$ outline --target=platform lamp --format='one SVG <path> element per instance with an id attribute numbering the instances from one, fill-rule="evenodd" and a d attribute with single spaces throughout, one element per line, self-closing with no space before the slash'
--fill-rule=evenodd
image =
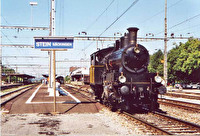
<path id="1" fill-rule="evenodd" d="M 39 4 L 36 2 L 32 2 L 28 3 L 31 5 L 31 26 L 33 26 L 33 18 L 32 14 L 33 6 L 37 6 Z"/>

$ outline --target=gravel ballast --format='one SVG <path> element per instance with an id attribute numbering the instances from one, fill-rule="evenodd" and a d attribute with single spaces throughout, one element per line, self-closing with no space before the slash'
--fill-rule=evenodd
<path id="1" fill-rule="evenodd" d="M 200 125 L 200 113 L 198 112 L 187 111 L 183 109 L 180 109 L 176 107 L 172 107 L 163 105 L 160 105 L 160 108 L 164 111 L 166 111 L 168 115 L 181 119 L 187 121 Z"/>
<path id="2" fill-rule="evenodd" d="M 98 113 L 90 113 L 80 114 L 76 113 L 70 114 L 59 114 L 55 115 L 49 114 L 1 114 L 1 136 L 20 135 L 77 135 L 134 135 L 145 135 L 149 134 L 145 132 L 145 126 L 139 126 L 134 122 L 130 120 L 116 112 L 112 112 L 106 108 L 104 108 Z M 200 120 L 200 114 L 198 113 L 187 112 L 181 109 L 173 107 L 165 106 L 161 105 L 161 110 L 167 111 L 168 115 L 182 119 L 194 123 L 199 124 Z"/>
<path id="3" fill-rule="evenodd" d="M 91 113 L 85 114 L 80 114 L 76 113 L 72 114 L 59 114 L 55 115 L 49 114 L 4 114 L 1 115 L 1 134 L 2 136 L 19 135 L 77 135 L 132 135 L 137 135 L 142 134 L 137 128 L 137 126 L 133 127 L 134 126 L 130 125 L 128 120 L 122 117 L 119 117 L 119 115 L 106 109 L 104 109 L 98 113 L 92 114 Z"/>

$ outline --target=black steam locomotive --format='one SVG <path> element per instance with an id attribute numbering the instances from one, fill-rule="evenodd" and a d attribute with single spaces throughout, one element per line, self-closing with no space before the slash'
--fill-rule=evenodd
<path id="1" fill-rule="evenodd" d="M 157 101 L 158 97 L 158 94 L 162 94 L 166 93 L 166 88 L 163 84 L 164 80 L 159 76 L 155 73 L 148 73 L 147 68 L 149 61 L 149 54 L 147 50 L 143 45 L 137 44 L 137 34 L 138 28 L 133 27 L 127 29 L 129 33 L 125 34 L 125 35 L 115 42 L 115 46 L 103 49 L 96 52 L 91 55 L 90 80 L 90 85 L 94 91 L 96 98 L 100 100 L 103 103 L 111 107 L 112 110 L 119 109 L 127 111 L 128 110 L 132 111 L 133 110 L 145 108 L 153 111 L 159 109 L 159 105 Z"/>

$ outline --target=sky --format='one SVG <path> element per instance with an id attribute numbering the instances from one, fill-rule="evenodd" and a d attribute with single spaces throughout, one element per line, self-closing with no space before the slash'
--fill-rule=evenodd
<path id="1" fill-rule="evenodd" d="M 56 36 L 79 36 L 78 33 L 83 31 L 87 32 L 87 36 L 99 36 L 103 31 L 104 33 L 100 36 L 114 36 L 114 33 L 120 33 L 123 35 L 129 27 L 139 27 L 138 37 L 147 37 L 146 34 L 152 33 L 156 37 L 164 37 L 164 12 L 165 0 L 138 0 L 135 5 L 130 8 L 125 14 L 123 14 L 135 0 L 55 0 L 56 4 Z M 49 18 L 50 10 L 50 0 L 1 0 L 1 25 L 10 26 L 34 26 L 49 27 L 50 17 Z M 199 9 L 200 0 L 167 0 L 168 9 L 167 10 L 167 15 L 168 37 L 172 32 L 176 36 L 192 37 L 200 38 L 200 7 Z M 27 48 L 2 47 L 2 61 L 3 65 L 9 65 L 20 73 L 30 74 L 38 77 L 42 74 L 48 74 L 48 53 L 37 49 Z M 105 42 L 77 41 L 74 41 L 74 48 L 67 51 L 56 51 L 56 61 L 77 60 L 84 60 L 87 62 L 57 62 L 57 74 L 65 76 L 69 74 L 69 67 L 74 66 L 89 67 L 90 54 L 96 51 L 97 47 L 102 48 L 112 45 L 114 41 Z M 49 30 L 37 30 L 33 31 L 29 30 L 1 29 L 1 44 L 23 44 L 34 45 L 34 36 L 49 36 Z M 157 41 L 137 41 L 148 49 L 151 55 L 159 49 L 164 50 L 164 41 Z M 173 43 L 186 42 L 186 40 L 172 40 L 171 38 L 168 42 L 168 51 L 175 46 Z M 31 7 L 29 3 L 32 1 L 37 2 L 39 5 Z M 106 32 L 105 30 L 119 17 L 120 17 Z M 30 66 L 31 64 L 39 65 L 41 66 Z M 18 66 L 12 66 L 12 64 L 17 64 Z M 150 34 L 148 37 L 152 37 Z M 14 59 L 13 56 L 17 56 Z"/>

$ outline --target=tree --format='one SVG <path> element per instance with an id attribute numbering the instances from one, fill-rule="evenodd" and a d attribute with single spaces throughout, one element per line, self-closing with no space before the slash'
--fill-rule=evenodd
<path id="1" fill-rule="evenodd" d="M 11 74 L 15 73 L 15 70 L 13 69 L 8 68 L 2 65 L 2 73 L 5 74 Z"/>
<path id="2" fill-rule="evenodd" d="M 177 46 L 169 51 L 167 56 L 168 56 L 168 79 L 169 82 L 179 81 L 181 79 L 178 79 L 183 77 L 179 76 L 177 77 L 178 74 L 183 75 L 183 73 L 179 71 L 175 70 L 177 69 L 176 63 L 177 63 L 178 56 L 179 58 L 180 50 L 178 45 L 175 45 Z"/>
<path id="3" fill-rule="evenodd" d="M 67 75 L 65 78 L 65 81 L 68 82 L 72 79 L 69 78 L 71 77 Z"/>
<path id="4" fill-rule="evenodd" d="M 157 73 L 158 71 L 159 75 L 163 76 L 163 65 L 162 61 L 164 56 L 161 50 L 159 49 L 157 52 L 150 56 L 150 62 L 148 68 L 149 72 L 153 73 Z"/>
<path id="5" fill-rule="evenodd" d="M 15 70 L 10 68 L 8 68 L 3 65 L 2 66 L 2 73 L 3 77 L 2 75 L 2 81 L 7 82 L 8 82 L 9 79 L 10 78 L 5 76 L 9 74 L 14 74 L 15 72 Z M 11 78 L 11 80 L 12 80 L 12 79 Z"/>
<path id="6" fill-rule="evenodd" d="M 185 44 L 181 43 L 170 51 L 168 55 L 169 69 L 168 68 L 169 78 L 171 80 L 176 80 L 186 82 L 193 82 L 197 81 L 200 82 L 200 74 L 199 76 L 200 70 L 200 41 L 196 39 L 189 39 Z"/>

